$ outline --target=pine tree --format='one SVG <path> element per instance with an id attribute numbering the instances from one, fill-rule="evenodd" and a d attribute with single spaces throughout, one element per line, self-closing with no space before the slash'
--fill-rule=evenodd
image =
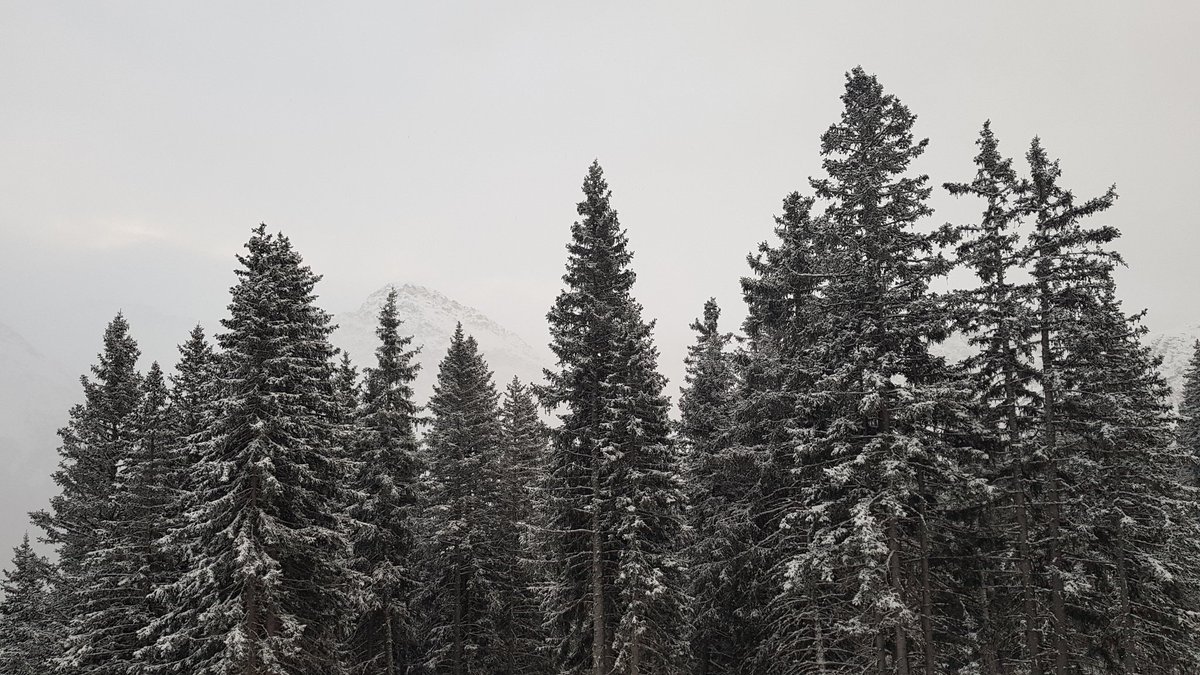
<path id="1" fill-rule="evenodd" d="M 432 647 L 427 661 L 433 672 L 460 675 L 504 672 L 504 657 L 503 621 L 507 618 L 500 595 L 506 591 L 500 581 L 504 541 L 499 536 L 501 489 L 500 452 L 501 432 L 498 398 L 491 375 L 473 337 L 466 336 L 459 323 L 440 368 L 429 406 L 432 416 L 430 431 L 426 439 L 429 468 L 425 493 L 426 579 L 424 598 L 429 610 L 429 635 Z"/>
<path id="2" fill-rule="evenodd" d="M 1196 670 L 1200 637 L 1192 610 L 1198 599 L 1196 559 L 1200 559 L 1200 523 L 1196 520 L 1193 498 L 1180 483 L 1187 458 L 1173 449 L 1169 389 L 1158 371 L 1159 361 L 1140 340 L 1146 332 L 1139 315 L 1127 316 L 1122 312 L 1111 278 L 1100 278 L 1095 292 L 1076 307 L 1075 320 L 1064 325 L 1056 364 L 1061 375 L 1061 432 L 1064 450 L 1072 456 L 1074 487 L 1087 523 L 1071 522 L 1071 582 L 1067 590 L 1068 614 L 1079 633 L 1077 645 L 1072 645 L 1071 665 L 1121 672 L 1184 672 Z"/>
<path id="3" fill-rule="evenodd" d="M 821 323 L 816 304 L 827 221 L 811 217 L 814 200 L 793 192 L 783 200 L 783 213 L 775 219 L 776 246 L 764 243 L 747 259 L 752 275 L 740 280 L 748 314 L 743 324 L 744 338 L 734 360 L 739 381 L 729 443 L 726 474 L 733 480 L 724 486 L 745 512 L 745 531 L 728 545 L 742 550 L 742 579 L 732 582 L 741 588 L 739 651 L 755 658 L 730 657 L 743 664 L 738 673 L 826 671 L 844 660 L 843 652 L 854 645 L 844 637 L 832 635 L 833 617 L 829 604 L 835 590 L 819 569 L 796 566 L 797 555 L 812 546 L 812 533 L 825 514 L 815 488 L 825 480 L 820 472 L 827 458 L 815 457 L 811 441 L 819 403 L 810 396 L 820 376 L 811 357 Z"/>
<path id="4" fill-rule="evenodd" d="M 1182 399 L 1179 405 L 1179 420 L 1176 437 L 1182 453 L 1187 459 L 1188 463 L 1186 475 L 1192 487 L 1200 487 L 1200 340 L 1196 340 L 1193 347 L 1193 355 L 1184 376 Z"/>
<path id="5" fill-rule="evenodd" d="M 698 674 L 734 672 L 743 664 L 752 662 L 755 646 L 753 630 L 748 628 L 746 588 L 755 583 L 746 562 L 753 543 L 752 503 L 745 496 L 753 493 L 754 471 L 748 469 L 744 456 L 731 449 L 737 380 L 728 347 L 733 336 L 719 330 L 720 309 L 713 298 L 704 304 L 703 318 L 691 323 L 697 340 L 687 348 L 685 384 L 680 397 L 679 436 L 685 460 L 690 521 L 693 533 L 688 553 L 695 621 L 692 643 Z"/>
<path id="6" fill-rule="evenodd" d="M 548 475 L 544 506 L 545 547 L 549 564 L 545 605 L 560 673 L 677 672 L 687 668 L 676 643 L 686 632 L 686 619 L 678 614 L 680 585 L 656 584 L 655 579 L 674 579 L 679 573 L 673 547 L 678 545 L 683 514 L 676 459 L 667 439 L 666 403 L 648 330 L 630 293 L 634 279 L 626 236 L 610 203 L 610 193 L 599 164 L 593 163 L 583 183 L 585 198 L 577 207 L 581 219 L 572 226 L 564 288 L 548 316 L 558 370 L 546 372 L 548 383 L 539 390 L 544 406 L 563 409 L 548 458 Z"/>
<path id="7" fill-rule="evenodd" d="M 53 477 L 62 492 L 51 499 L 50 510 L 32 513 L 34 521 L 46 531 L 46 541 L 57 546 L 62 585 L 59 600 L 73 611 L 59 651 L 58 665 L 76 672 L 103 672 L 110 661 L 120 665 L 129 653 L 132 637 L 118 630 L 110 630 L 102 619 L 107 607 L 94 592 L 124 571 L 114 567 L 114 559 L 96 555 L 111 548 L 114 534 L 110 526 L 119 521 L 120 504 L 115 498 L 119 485 L 118 470 L 129 458 L 138 435 L 136 412 L 141 400 L 142 377 L 135 369 L 140 353 L 123 315 L 119 314 L 108 324 L 104 334 L 104 347 L 92 369 L 94 380 L 82 376 L 85 401 L 71 409 L 68 425 L 61 430 L 60 465 Z"/>
<path id="8" fill-rule="evenodd" d="M 351 640 L 351 670 L 355 673 L 383 673 L 387 675 L 409 672 L 419 658 L 415 629 L 417 624 L 409 605 L 416 586 L 414 535 L 419 464 L 417 433 L 419 407 L 413 402 L 412 384 L 420 367 L 413 360 L 419 350 L 410 348 L 412 338 L 400 335 L 401 322 L 396 309 L 396 292 L 391 290 L 382 308 L 376 333 L 381 342 L 376 350 L 376 366 L 366 371 L 353 454 L 359 470 L 354 483 L 358 501 L 351 509 L 355 530 L 351 567 L 361 578 L 360 602 L 363 609 L 356 619 Z"/>
<path id="9" fill-rule="evenodd" d="M 542 629 L 543 619 L 535 590 L 540 581 L 536 565 L 535 537 L 538 513 L 535 508 L 541 497 L 540 487 L 546 478 L 542 469 L 549 438 L 548 430 L 540 418 L 532 390 L 515 377 L 506 388 L 500 412 L 501 420 L 500 481 L 498 532 L 501 556 L 498 579 L 501 599 L 503 658 L 499 659 L 496 672 L 511 675 L 530 675 L 552 672 L 544 654 Z"/>
<path id="10" fill-rule="evenodd" d="M 143 631 L 165 610 L 150 597 L 156 585 L 163 584 L 178 565 L 169 554 L 160 550 L 159 541 L 166 533 L 166 515 L 175 498 L 171 479 L 181 473 L 167 419 L 168 394 L 162 369 L 154 362 L 143 379 L 140 404 L 133 413 L 134 429 L 125 457 L 119 460 L 111 507 L 101 523 L 100 547 L 90 553 L 83 565 L 84 576 L 89 582 L 77 591 L 77 602 L 67 647 L 80 672 L 124 674 L 137 671 L 143 664 L 138 652 L 145 645 Z"/>
<path id="11" fill-rule="evenodd" d="M 57 576 L 54 566 L 44 557 L 34 551 L 26 534 L 21 545 L 15 548 L 11 568 L 5 570 L 2 585 L 3 599 L 0 603 L 0 671 L 8 675 L 42 675 L 53 672 L 61 636 L 63 617 L 59 614 L 54 592 Z"/>
<path id="12" fill-rule="evenodd" d="M 974 396 L 974 412 L 981 430 L 977 445 L 986 457 L 977 462 L 973 473 L 994 489 L 977 493 L 966 509 L 956 545 L 963 557 L 976 557 L 975 569 L 968 570 L 960 585 L 975 592 L 961 601 L 969 610 L 960 618 L 977 636 L 967 657 L 986 673 L 1000 673 L 1019 662 L 1035 665 L 1040 649 L 1040 627 L 1045 617 L 1035 577 L 1041 562 L 1031 544 L 1033 517 L 1028 498 L 1036 489 L 1027 447 L 1038 422 L 1034 416 L 1039 395 L 1030 385 L 1036 374 L 1033 356 L 1034 319 L 1032 310 L 1033 286 L 1024 279 L 1028 260 L 1017 231 L 1022 213 L 1015 203 L 1024 190 L 1009 159 L 1002 157 L 989 123 L 985 123 L 978 139 L 977 174 L 970 183 L 944 185 L 951 194 L 980 197 L 986 203 L 979 223 L 953 228 L 952 237 L 957 243 L 957 262 L 975 272 L 980 285 L 953 298 L 956 322 L 978 351 L 964 361 Z"/>
<path id="13" fill-rule="evenodd" d="M 171 459 L 165 484 L 171 488 L 157 516 L 162 535 L 155 543 L 159 548 L 164 567 L 154 581 L 150 601 L 159 609 L 140 633 L 142 646 L 136 655 L 140 666 L 147 673 L 175 673 L 181 645 L 198 638 L 199 625 L 179 623 L 182 617 L 175 604 L 183 602 L 177 585 L 188 570 L 192 553 L 187 535 L 189 525 L 188 514 L 198 505 L 201 461 L 212 438 L 211 433 L 220 389 L 218 380 L 219 360 L 206 338 L 202 326 L 196 325 L 190 333 L 188 340 L 178 347 L 180 357 L 170 381 L 164 426 Z"/>
<path id="14" fill-rule="evenodd" d="M 815 501 L 783 524 L 789 528 L 818 515 L 807 546 L 793 555 L 784 584 L 793 588 L 810 583 L 809 575 L 832 581 L 840 588 L 834 630 L 857 644 L 853 651 L 840 659 L 842 667 L 908 674 L 917 664 L 927 673 L 935 673 L 943 659 L 935 652 L 940 640 L 934 606 L 946 582 L 934 567 L 937 523 L 955 486 L 966 480 L 951 430 L 961 418 L 961 393 L 953 386 L 942 360 L 930 354 L 929 345 L 946 337 L 946 316 L 929 290 L 930 281 L 948 270 L 947 262 L 934 252 L 936 239 L 914 227 L 929 214 L 927 176 L 907 176 L 909 164 L 923 153 L 927 142 L 913 140 L 914 115 L 859 67 L 847 75 L 842 118 L 822 136 L 823 166 L 829 177 L 810 181 L 816 195 L 825 201 L 817 311 L 808 313 L 818 322 L 810 356 L 819 372 L 812 395 L 816 404 L 812 440 L 799 440 L 807 462 L 826 457 Z"/>
<path id="15" fill-rule="evenodd" d="M 1068 617 L 1069 594 L 1078 575 L 1072 559 L 1075 533 L 1087 530 L 1091 517 L 1083 503 L 1079 480 L 1089 471 L 1086 458 L 1072 450 L 1063 430 L 1064 360 L 1072 347 L 1063 340 L 1091 295 L 1101 290 L 1113 267 L 1121 261 L 1118 255 L 1104 248 L 1119 235 L 1113 226 L 1084 227 L 1081 220 L 1110 208 L 1116 198 L 1115 188 L 1082 203 L 1058 184 L 1061 172 L 1057 162 L 1050 161 L 1039 140 L 1035 138 L 1027 155 L 1031 176 L 1018 204 L 1035 224 L 1027 245 L 1035 291 L 1036 329 L 1039 342 L 1040 430 L 1033 445 L 1040 485 L 1039 499 L 1043 512 L 1046 569 L 1050 613 L 1048 645 L 1054 657 L 1045 659 L 1057 675 L 1066 675 L 1080 642 L 1077 623 Z"/>
<path id="16" fill-rule="evenodd" d="M 183 626 L 188 635 L 163 635 L 157 642 L 179 671 L 197 674 L 236 672 L 265 674 L 301 672 L 338 673 L 338 633 L 346 609 L 345 574 L 341 567 L 347 547 L 335 510 L 344 500 L 336 435 L 329 316 L 315 306 L 314 287 L 318 280 L 284 236 L 267 234 L 264 226 L 257 227 L 245 248 L 223 334 L 218 337 L 223 352 L 223 394 L 215 420 L 212 442 L 206 445 L 199 469 L 200 483 L 183 537 L 191 542 L 191 569 L 168 590 L 177 599 L 166 625 Z"/>

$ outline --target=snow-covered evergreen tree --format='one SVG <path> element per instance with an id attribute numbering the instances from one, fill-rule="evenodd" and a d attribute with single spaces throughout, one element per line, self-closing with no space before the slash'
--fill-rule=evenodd
<path id="1" fill-rule="evenodd" d="M 678 432 L 684 461 L 692 533 L 688 556 L 694 616 L 692 647 L 698 674 L 734 672 L 754 656 L 754 632 L 745 626 L 751 621 L 745 614 L 748 580 L 746 572 L 748 553 L 755 543 L 747 540 L 752 533 L 752 504 L 745 498 L 752 490 L 754 471 L 749 471 L 743 456 L 730 451 L 737 381 L 729 346 L 733 335 L 719 331 L 720 310 L 714 298 L 704 304 L 703 317 L 691 324 L 697 340 L 687 348 L 685 384 L 681 391 Z"/>
<path id="2" fill-rule="evenodd" d="M 179 568 L 178 562 L 158 545 L 170 521 L 167 516 L 177 497 L 171 481 L 181 472 L 167 418 L 168 393 L 163 372 L 154 362 L 143 379 L 141 401 L 133 414 L 134 431 L 125 456 L 119 461 L 111 508 L 101 523 L 100 547 L 90 553 L 82 566 L 87 583 L 77 590 L 66 655 L 74 665 L 73 672 L 124 674 L 139 671 L 145 654 L 138 654 L 149 634 L 143 632 L 165 609 L 150 596 L 155 587 L 169 580 L 168 575 Z"/>
<path id="3" fill-rule="evenodd" d="M 500 558 L 498 572 L 498 583 L 501 589 L 501 612 L 505 619 L 501 627 L 504 658 L 498 663 L 496 672 L 508 675 L 532 675 L 552 672 L 545 656 L 542 626 L 544 622 L 536 589 L 540 583 L 535 534 L 538 525 L 536 508 L 544 479 L 543 465 L 549 439 L 548 430 L 540 418 L 532 390 L 515 377 L 506 387 L 500 412 L 501 420 L 500 481 L 498 532 Z"/>
<path id="4" fill-rule="evenodd" d="M 502 434 L 497 395 L 491 374 L 473 338 L 465 335 L 459 324 L 440 367 L 429 407 L 432 417 L 426 441 L 429 466 L 424 501 L 426 516 L 424 535 L 426 580 L 422 594 L 429 611 L 430 667 L 434 672 L 463 675 L 505 672 L 505 654 L 503 594 L 509 591 L 501 582 L 505 540 L 501 536 L 501 446 Z"/>
<path id="5" fill-rule="evenodd" d="M 49 560 L 35 552 L 26 534 L 21 545 L 15 548 L 11 566 L 4 570 L 4 581 L 0 582 L 3 598 L 0 602 L 0 671 L 6 675 L 45 675 L 55 671 L 54 659 L 59 653 L 63 621 L 59 605 L 54 597 L 57 572 Z"/>
<path id="6" fill-rule="evenodd" d="M 1040 573 L 1040 555 L 1033 544 L 1035 521 L 1028 498 L 1036 489 L 1037 477 L 1030 463 L 1029 442 L 1036 429 L 1038 392 L 1031 388 L 1036 372 L 1033 355 L 1034 343 L 1033 289 L 1025 273 L 1028 261 L 1018 229 L 1022 212 L 1015 204 L 1024 190 L 1009 159 L 1003 157 L 989 123 L 985 123 L 978 139 L 977 172 L 972 182 L 944 185 L 951 194 L 977 197 L 985 202 L 979 222 L 953 228 L 958 263 L 974 272 L 980 285 L 953 297 L 955 320 L 977 351 L 964 361 L 974 398 L 973 413 L 980 429 L 976 444 L 982 453 L 971 472 L 992 489 L 975 491 L 960 512 L 964 515 L 954 545 L 960 560 L 974 559 L 960 571 L 962 616 L 955 617 L 971 632 L 962 658 L 984 672 L 995 673 L 1033 662 L 1040 651 L 1041 626 L 1046 617 L 1035 576 Z"/>
<path id="7" fill-rule="evenodd" d="M 1035 325 L 1039 343 L 1040 427 L 1032 448 L 1040 489 L 1037 497 L 1045 530 L 1039 534 L 1045 546 L 1046 583 L 1050 618 L 1045 627 L 1047 655 L 1031 668 L 1036 672 L 1043 666 L 1059 675 L 1065 675 L 1082 638 L 1077 633 L 1080 626 L 1068 616 L 1069 597 L 1081 575 L 1073 558 L 1087 537 L 1076 537 L 1090 527 L 1091 517 L 1082 498 L 1084 481 L 1090 469 L 1086 457 L 1074 449 L 1063 431 L 1064 361 L 1074 347 L 1065 338 L 1093 294 L 1101 292 L 1120 256 L 1104 248 L 1119 235 L 1113 226 L 1086 227 L 1081 221 L 1110 207 L 1117 197 L 1113 187 L 1101 196 L 1081 202 L 1058 183 L 1062 173 L 1056 161 L 1051 161 L 1036 137 L 1026 155 L 1031 175 L 1017 203 L 1034 225 L 1026 250 L 1032 261 L 1032 274 L 1035 287 Z"/>
<path id="8" fill-rule="evenodd" d="M 1077 633 L 1070 645 L 1070 666 L 1122 672 L 1187 672 L 1200 668 L 1200 629 L 1193 610 L 1199 597 L 1200 522 L 1196 518 L 1195 499 L 1180 482 L 1188 461 L 1172 444 L 1172 416 L 1168 388 L 1158 371 L 1159 362 L 1140 341 L 1146 331 L 1138 317 L 1123 314 L 1111 278 L 1100 277 L 1092 287 L 1093 293 L 1074 307 L 1075 320 L 1063 325 L 1055 364 L 1062 379 L 1060 429 L 1063 455 L 1071 456 L 1060 494 L 1076 495 L 1082 508 L 1066 522 L 1066 552 L 1070 573 L 1064 592 L 1068 617 Z"/>
<path id="9" fill-rule="evenodd" d="M 1193 345 L 1193 355 L 1184 376 L 1182 399 L 1179 405 L 1179 420 L 1176 433 L 1176 438 L 1181 451 L 1188 460 L 1187 475 L 1192 487 L 1200 487 L 1200 339 Z"/>
<path id="10" fill-rule="evenodd" d="M 156 610 L 148 624 L 141 628 L 137 658 L 141 671 L 148 673 L 175 673 L 177 665 L 158 643 L 161 637 L 171 635 L 177 644 L 194 638 L 199 626 L 178 624 L 181 616 L 176 607 L 179 597 L 173 594 L 176 584 L 188 571 L 192 553 L 185 535 L 189 524 L 187 516 L 198 500 L 200 462 L 209 443 L 220 389 L 218 379 L 218 358 L 198 324 L 190 333 L 188 340 L 178 347 L 180 358 L 170 379 L 165 418 L 154 424 L 166 437 L 156 434 L 155 442 L 168 444 L 164 455 L 166 475 L 161 477 L 167 491 L 154 493 L 168 499 L 160 507 L 155 525 L 159 538 L 151 544 L 157 548 L 161 567 L 152 581 L 153 589 L 149 601 Z"/>
<path id="11" fill-rule="evenodd" d="M 166 625 L 181 626 L 185 632 L 159 636 L 158 645 L 179 672 L 198 674 L 238 672 L 261 674 L 306 672 L 339 673 L 339 631 L 347 606 L 343 562 L 348 545 L 339 527 L 337 507 L 345 503 L 336 434 L 329 316 L 315 305 L 314 287 L 318 280 L 284 236 L 269 234 L 259 225 L 246 245 L 223 332 L 218 339 L 223 350 L 222 395 L 214 422 L 213 438 L 200 461 L 197 495 L 182 536 L 190 542 L 190 571 L 166 590 L 175 599 Z"/>
<path id="12" fill-rule="evenodd" d="M 69 422 L 59 433 L 61 440 L 59 468 L 53 476 L 61 491 L 51 499 L 50 509 L 32 514 L 34 521 L 46 531 L 46 540 L 57 546 L 62 585 L 59 600 L 72 610 L 63 643 L 58 648 L 59 665 L 73 672 L 105 672 L 108 663 L 124 664 L 136 639 L 122 631 L 109 630 L 101 618 L 108 607 L 94 592 L 125 573 L 113 558 L 97 555 L 113 546 L 112 524 L 119 522 L 121 505 L 115 498 L 119 485 L 118 470 L 129 458 L 138 435 L 136 412 L 141 400 L 142 377 L 135 369 L 140 352 L 122 314 L 118 314 L 108 325 L 104 334 L 104 346 L 92 371 L 93 379 L 82 377 L 85 401 L 71 409 Z"/>
<path id="13" fill-rule="evenodd" d="M 677 673 L 688 666 L 678 653 L 687 625 L 677 606 L 682 587 L 666 580 L 678 578 L 677 556 L 683 511 L 676 457 L 667 440 L 666 404 L 647 325 L 630 293 L 634 278 L 626 235 L 610 203 L 610 192 L 598 162 L 592 164 L 583 183 L 584 199 L 576 208 L 582 219 L 572 226 L 564 288 L 548 316 L 558 369 L 546 372 L 547 384 L 539 390 L 543 405 L 559 411 L 560 425 L 554 429 L 544 501 L 545 550 L 549 564 L 546 603 L 557 668 L 561 673 Z"/>
<path id="14" fill-rule="evenodd" d="M 418 623 L 410 606 L 416 586 L 414 539 L 419 463 L 417 433 L 419 407 L 414 403 L 412 385 L 419 367 L 413 360 L 419 350 L 410 347 L 412 338 L 400 334 L 401 321 L 396 308 L 396 292 L 390 292 L 380 313 L 375 367 L 367 368 L 356 421 L 355 441 L 352 449 L 358 472 L 354 480 L 355 500 L 350 511 L 355 528 L 351 566 L 359 578 L 358 602 L 362 607 L 354 622 L 350 648 L 352 673 L 407 674 L 420 657 L 415 631 Z"/>
<path id="15" fill-rule="evenodd" d="M 807 315 L 818 322 L 809 353 L 818 374 L 813 387 L 814 432 L 798 445 L 807 462 L 823 460 L 815 501 L 797 511 L 787 528 L 818 516 L 807 546 L 793 554 L 785 584 L 793 589 L 805 586 L 811 575 L 834 582 L 839 592 L 828 605 L 835 617 L 834 632 L 852 639 L 855 649 L 839 658 L 840 667 L 906 674 L 918 667 L 933 674 L 940 666 L 935 608 L 939 588 L 947 585 L 934 567 L 934 537 L 947 495 L 965 479 L 950 430 L 959 422 L 962 394 L 953 386 L 941 359 L 930 354 L 929 345 L 946 337 L 946 316 L 929 290 L 930 281 L 948 270 L 947 262 L 934 252 L 935 238 L 915 227 L 929 213 L 927 177 L 908 175 L 909 164 L 923 153 L 927 141 L 916 141 L 911 131 L 916 117 L 871 76 L 858 67 L 847 75 L 841 119 L 822 136 L 823 166 L 829 177 L 810 181 L 818 197 L 826 201 L 820 247 L 818 310 Z"/>

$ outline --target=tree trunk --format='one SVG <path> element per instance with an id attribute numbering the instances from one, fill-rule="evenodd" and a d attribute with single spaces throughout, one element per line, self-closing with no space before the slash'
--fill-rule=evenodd
<path id="1" fill-rule="evenodd" d="M 602 541 L 600 529 L 601 521 L 601 489 L 600 470 L 601 454 L 599 445 L 595 444 L 592 454 L 593 465 L 592 470 L 591 561 L 593 642 L 592 649 L 593 675 L 609 675 L 606 654 L 608 648 L 603 581 L 603 572 Z"/>
<path id="2" fill-rule="evenodd" d="M 1131 637 L 1133 633 L 1131 604 L 1129 596 L 1128 581 L 1124 540 L 1119 523 L 1117 529 L 1117 542 L 1118 548 L 1117 563 L 1118 585 L 1122 612 L 1121 627 L 1118 633 L 1118 646 L 1122 656 L 1122 672 L 1128 674 L 1137 673 Z"/>
<path id="3" fill-rule="evenodd" d="M 454 651 L 453 664 L 453 675 L 464 675 L 463 663 L 465 652 L 463 629 L 463 584 L 461 564 L 456 564 L 455 571 L 455 588 L 453 624 L 453 647 Z"/>
<path id="4" fill-rule="evenodd" d="M 936 646 L 934 642 L 932 595 L 930 572 L 930 550 L 924 498 L 926 491 L 923 475 L 918 474 L 918 485 L 919 499 L 918 503 L 919 519 L 917 525 L 919 529 L 921 596 L 921 625 L 924 643 L 925 675 L 934 675 L 936 668 Z"/>
<path id="5" fill-rule="evenodd" d="M 1059 545 L 1061 513 L 1056 461 L 1058 459 L 1056 410 L 1057 406 L 1057 372 L 1050 342 L 1050 292 L 1046 270 L 1039 271 L 1040 319 L 1040 341 L 1043 376 L 1043 416 L 1045 453 L 1047 462 L 1044 474 L 1048 514 L 1048 540 L 1051 583 L 1051 610 L 1054 618 L 1055 662 L 1055 675 L 1067 675 L 1068 661 L 1068 648 L 1066 634 L 1065 598 L 1061 570 L 1061 554 Z"/>
<path id="6" fill-rule="evenodd" d="M 387 602 L 384 607 L 385 615 L 385 625 L 386 635 L 385 639 L 386 657 L 385 661 L 386 665 L 386 675 L 396 675 L 394 656 L 395 648 L 393 638 L 393 626 L 390 602 Z"/>
<path id="7" fill-rule="evenodd" d="M 887 530 L 892 589 L 899 602 L 903 602 L 903 593 L 902 574 L 898 528 L 893 517 L 889 522 Z M 909 675 L 908 650 L 908 642 L 905 628 L 902 623 L 898 622 L 895 627 L 895 642 L 894 647 L 896 671 L 900 675 Z"/>

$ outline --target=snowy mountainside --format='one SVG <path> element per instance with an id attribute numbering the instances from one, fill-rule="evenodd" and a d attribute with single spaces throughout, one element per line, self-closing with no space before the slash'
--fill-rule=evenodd
<path id="1" fill-rule="evenodd" d="M 553 365 L 553 358 L 547 348 L 537 349 L 520 337 L 477 310 L 462 304 L 433 289 L 417 285 L 396 283 L 383 286 L 369 295 L 358 309 L 336 314 L 333 321 L 339 326 L 330 338 L 333 344 L 349 353 L 353 362 L 361 370 L 374 364 L 374 353 L 378 340 L 375 334 L 379 312 L 391 287 L 397 291 L 397 309 L 402 322 L 400 328 L 401 334 L 414 336 L 413 345 L 422 348 L 416 359 L 421 366 L 414 387 L 418 402 L 424 404 L 430 395 L 437 376 L 438 365 L 444 356 L 457 323 L 462 321 L 464 332 L 475 337 L 486 360 L 494 373 L 498 390 L 502 391 L 507 382 L 516 376 L 526 383 L 542 381 L 542 368 Z"/>

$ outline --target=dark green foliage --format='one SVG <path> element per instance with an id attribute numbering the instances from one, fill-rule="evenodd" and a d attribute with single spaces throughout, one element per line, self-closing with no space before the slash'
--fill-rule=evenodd
<path id="1" fill-rule="evenodd" d="M 504 487 L 500 463 L 502 434 L 497 395 L 491 374 L 472 337 L 465 336 L 459 324 L 440 368 L 429 408 L 433 418 L 427 439 L 429 468 L 424 503 L 426 517 L 424 562 L 427 573 L 422 595 L 427 606 L 431 650 L 427 661 L 434 672 L 460 675 L 504 672 L 509 660 L 505 654 L 504 623 L 509 616 L 504 606 L 504 560 L 501 500 Z"/>
<path id="2" fill-rule="evenodd" d="M 347 548 L 336 511 L 345 501 L 337 444 L 328 315 L 314 305 L 313 289 L 318 280 L 284 236 L 267 234 L 261 225 L 249 240 L 242 264 L 219 342 L 223 349 L 222 394 L 215 417 L 214 439 L 205 446 L 199 469 L 197 496 L 184 532 L 176 535 L 188 541 L 191 569 L 167 591 L 175 598 L 171 625 L 182 626 L 188 635 L 165 635 L 158 639 L 167 659 L 188 673 L 251 672 L 255 673 L 338 672 L 338 630 L 346 610 L 346 576 L 342 566 Z"/>
<path id="3" fill-rule="evenodd" d="M 63 618 L 56 597 L 57 574 L 53 565 L 45 558 L 34 551 L 26 534 L 21 545 L 15 548 L 11 566 L 4 570 L 4 580 L 0 587 L 3 592 L 3 599 L 0 603 L 0 671 L 8 675 L 44 675 L 53 671 L 55 658 L 59 653 Z"/>
<path id="4" fill-rule="evenodd" d="M 412 384 L 419 366 L 412 361 L 418 350 L 410 348 L 412 338 L 400 335 L 401 321 L 396 310 L 396 295 L 394 289 L 388 296 L 379 318 L 376 366 L 367 369 L 360 404 L 354 412 L 355 431 L 351 449 L 357 472 L 354 482 L 355 494 L 350 509 L 354 530 L 351 566 L 361 585 L 358 594 L 359 610 L 354 618 L 350 653 L 352 673 L 405 673 L 420 657 L 415 631 L 417 622 L 409 605 L 416 586 L 414 539 L 419 464 L 416 432 L 419 408 L 413 402 Z"/>

